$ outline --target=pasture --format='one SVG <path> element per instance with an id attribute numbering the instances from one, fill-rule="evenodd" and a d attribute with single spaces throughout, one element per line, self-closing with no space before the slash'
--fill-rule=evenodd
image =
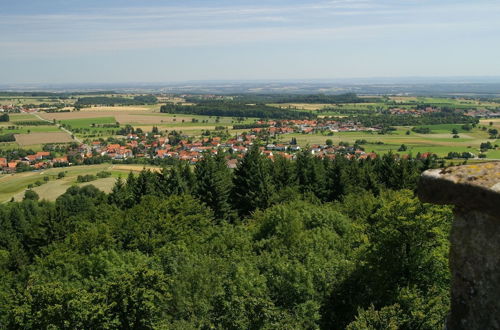
<path id="1" fill-rule="evenodd" d="M 459 128 L 462 125 L 434 125 L 430 126 L 435 133 L 429 134 L 419 134 L 412 132 L 408 135 L 405 133 L 412 127 L 397 127 L 396 131 L 389 134 L 381 134 L 366 132 L 342 132 L 336 133 L 332 136 L 320 134 L 303 134 L 297 133 L 280 136 L 277 141 L 289 142 L 292 137 L 296 138 L 299 145 L 303 146 L 315 144 L 325 144 L 326 139 L 331 139 L 336 146 L 341 142 L 347 142 L 353 145 L 356 140 L 365 140 L 369 143 L 362 145 L 367 152 L 385 153 L 390 151 L 397 152 L 402 144 L 406 146 L 408 150 L 398 153 L 416 155 L 417 153 L 432 152 L 440 156 L 445 156 L 450 152 L 471 152 L 477 155 L 480 151 L 479 148 L 481 143 L 489 141 L 493 144 L 500 144 L 500 140 L 488 139 L 488 134 L 476 128 L 469 132 L 465 132 Z M 500 158 L 500 150 L 491 150 L 486 153 L 488 158 L 492 159 L 496 159 Z M 455 126 L 459 131 L 459 138 L 452 138 L 451 130 Z"/>
<path id="2" fill-rule="evenodd" d="M 122 165 L 101 164 L 97 165 L 89 165 L 60 168 L 55 168 L 39 171 L 26 172 L 0 175 L 0 202 L 4 202 L 10 200 L 13 196 L 15 200 L 22 200 L 25 191 L 30 184 L 35 184 L 37 181 L 44 182 L 44 177 L 49 177 L 49 181 L 32 189 L 38 193 L 41 199 L 54 200 L 63 193 L 70 187 L 76 184 L 80 186 L 91 184 L 106 192 L 110 192 L 115 182 L 116 178 L 120 176 L 124 178 L 131 172 L 137 173 L 142 170 L 145 166 L 141 165 Z M 101 171 L 108 171 L 112 173 L 111 177 L 96 180 L 84 183 L 78 183 L 77 180 L 78 175 L 95 174 Z M 65 172 L 66 176 L 60 179 L 56 179 L 59 172 Z M 154 170 L 157 167 L 147 166 L 146 167 Z"/>
<path id="3" fill-rule="evenodd" d="M 70 125 L 72 129 L 85 129 L 85 132 L 75 132 L 75 135 L 81 137 L 102 137 L 111 136 L 111 131 L 116 129 L 105 128 L 101 127 L 93 127 L 92 125 L 119 123 L 121 127 L 128 124 L 136 128 L 140 128 L 145 131 L 151 131 L 153 126 L 157 126 L 161 130 L 167 131 L 176 130 L 188 135 L 195 136 L 199 136 L 203 130 L 214 130 L 216 126 L 228 127 L 231 131 L 233 124 L 246 124 L 254 122 L 254 119 L 247 119 L 242 121 L 238 121 L 234 118 L 230 117 L 223 117 L 192 115 L 181 115 L 160 113 L 151 108 L 148 110 L 142 109 L 138 110 L 136 106 L 127 106 L 125 107 L 105 107 L 85 108 L 79 111 L 60 113 L 40 113 L 41 117 L 48 120 L 56 120 L 58 123 Z M 119 108 L 122 110 L 109 110 L 113 108 Z M 137 110 L 129 110 L 134 107 Z M 101 109 L 99 110 L 87 110 L 89 109 Z"/>

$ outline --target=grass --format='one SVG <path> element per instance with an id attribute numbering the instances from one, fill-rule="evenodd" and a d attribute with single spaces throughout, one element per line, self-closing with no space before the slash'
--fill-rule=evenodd
<path id="1" fill-rule="evenodd" d="M 51 179 L 42 185 L 32 189 L 38 193 L 41 199 L 54 200 L 74 184 L 83 185 L 91 184 L 104 191 L 109 192 L 113 186 L 116 178 L 120 176 L 125 177 L 130 172 L 137 172 L 143 169 L 144 165 L 122 165 L 100 164 L 98 165 L 87 165 L 62 168 L 55 168 L 39 171 L 35 171 L 4 175 L 0 177 L 0 202 L 4 202 L 9 200 L 13 197 L 17 200 L 21 200 L 27 187 L 37 181 L 44 182 L 43 178 L 47 176 Z M 112 172 L 112 177 L 97 180 L 85 183 L 77 183 L 77 179 L 78 175 L 95 174 L 103 170 Z M 66 176 L 61 179 L 57 179 L 58 172 L 66 172 Z M 148 166 L 148 168 L 156 168 L 154 167 Z"/>
<path id="2" fill-rule="evenodd" d="M 94 129 L 93 124 L 97 125 L 108 124 L 112 124 L 116 123 L 116 121 L 115 117 L 97 117 L 95 118 L 83 118 L 79 119 L 63 120 L 59 121 L 63 124 L 69 125 L 73 128 L 90 128 Z"/>
<path id="3" fill-rule="evenodd" d="M 40 133 L 59 132 L 60 132 L 60 130 L 57 126 L 53 125 L 30 126 L 18 126 L 17 125 L 15 129 L 10 129 L 9 130 L 8 125 L 0 125 L 0 134 L 11 134 L 9 133 L 18 134 Z"/>
<path id="4" fill-rule="evenodd" d="M 410 135 L 406 135 L 407 127 L 398 127 L 394 133 L 382 135 L 374 133 L 362 132 L 340 132 L 330 136 L 319 134 L 303 134 L 297 133 L 284 135 L 279 138 L 281 142 L 288 142 L 295 136 L 299 145 L 303 146 L 315 144 L 325 144 L 326 139 L 330 139 L 336 144 L 342 141 L 348 142 L 352 145 L 357 140 L 365 140 L 371 143 L 363 145 L 366 151 L 381 153 L 385 153 L 392 150 L 396 152 L 403 143 L 408 147 L 407 151 L 401 153 L 413 154 L 427 152 L 432 152 L 440 156 L 445 156 L 450 152 L 464 152 L 468 151 L 477 154 L 479 153 L 479 147 L 482 142 L 489 141 L 494 144 L 499 144 L 498 140 L 488 140 L 488 134 L 476 128 L 470 132 L 462 133 L 459 132 L 460 138 L 453 138 L 449 129 L 452 125 L 434 125 L 437 127 L 432 127 L 433 132 L 441 132 L 432 134 L 422 134 L 410 133 Z M 492 150 L 487 153 L 488 158 L 500 158 L 500 151 Z M 384 144 L 374 144 L 381 141 Z"/>

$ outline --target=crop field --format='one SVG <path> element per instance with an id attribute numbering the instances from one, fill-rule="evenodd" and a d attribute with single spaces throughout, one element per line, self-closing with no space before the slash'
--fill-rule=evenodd
<path id="1" fill-rule="evenodd" d="M 481 143 L 489 141 L 493 144 L 500 144 L 500 140 L 488 139 L 488 134 L 478 129 L 474 129 L 470 132 L 463 133 L 459 125 L 432 125 L 432 130 L 435 134 L 418 134 L 411 131 L 409 136 L 405 133 L 412 127 L 398 127 L 396 131 L 390 134 L 380 134 L 365 132 L 342 132 L 336 133 L 332 136 L 320 134 L 302 134 L 298 133 L 280 136 L 279 141 L 288 142 L 292 137 L 296 138 L 299 145 L 303 146 L 315 144 L 324 144 L 327 139 L 331 139 L 335 145 L 341 142 L 347 142 L 352 145 L 357 140 L 365 140 L 369 143 L 363 145 L 366 151 L 370 152 L 385 153 L 389 151 L 397 152 L 401 145 L 404 143 L 408 150 L 398 153 L 403 153 L 416 155 L 417 153 L 430 152 L 436 153 L 439 156 L 445 156 L 450 152 L 464 152 L 468 151 L 477 154 L 479 153 L 479 147 Z M 500 158 L 500 152 L 496 150 L 487 151 L 487 158 L 494 159 Z M 451 128 L 457 128 L 460 138 L 453 138 L 451 132 Z"/>
<path id="2" fill-rule="evenodd" d="M 61 123 L 69 125 L 73 128 L 89 128 L 96 125 L 105 124 L 113 124 L 117 123 L 114 117 L 98 117 L 96 118 L 86 118 L 76 119 L 64 120 L 60 120 Z"/>
<path id="3" fill-rule="evenodd" d="M 245 124 L 252 123 L 255 119 L 248 119 L 241 121 L 237 121 L 231 117 L 223 117 L 217 118 L 213 116 L 187 115 L 165 114 L 151 110 L 145 111 L 132 111 L 128 110 L 116 111 L 110 111 L 105 107 L 107 109 L 98 111 L 88 111 L 85 109 L 77 112 L 55 113 L 40 113 L 41 117 L 48 120 L 55 120 L 64 124 L 70 125 L 73 129 L 78 128 L 84 128 L 91 129 L 91 133 L 107 135 L 108 128 L 92 127 L 92 124 L 110 124 L 118 122 L 122 128 L 126 123 L 136 128 L 140 128 L 145 131 L 150 131 L 153 126 L 158 126 L 161 130 L 165 130 L 169 131 L 174 130 L 181 131 L 185 134 L 192 135 L 198 135 L 205 130 L 214 130 L 216 126 L 223 126 L 232 129 L 233 124 Z M 76 136 L 85 136 L 77 133 Z M 127 106 L 121 108 L 131 108 Z"/>
<path id="4" fill-rule="evenodd" d="M 50 125 L 34 126 L 18 126 L 12 127 L 12 125 L 9 129 L 9 125 L 0 125 L 0 134 L 10 134 L 8 133 L 17 134 L 42 133 L 59 132 L 61 132 L 60 131 L 57 126 Z"/>
<path id="5" fill-rule="evenodd" d="M 38 120 L 35 116 L 31 114 L 19 113 L 11 113 L 10 115 L 9 113 L 10 121 L 11 122 L 23 121 Z"/>
<path id="6" fill-rule="evenodd" d="M 4 202 L 10 200 L 13 196 L 15 200 L 21 200 L 28 185 L 38 182 L 45 182 L 43 177 L 48 177 L 49 181 L 32 189 L 38 193 L 41 199 L 54 200 L 63 193 L 70 187 L 76 184 L 80 186 L 91 184 L 106 192 L 110 192 L 116 180 L 116 178 L 120 176 L 124 178 L 131 172 L 137 173 L 143 169 L 144 165 L 122 165 L 101 164 L 97 165 L 78 166 L 62 168 L 53 168 L 47 170 L 0 175 L 0 202 Z M 111 177 L 96 180 L 84 183 L 77 183 L 77 175 L 93 174 L 94 175 L 101 171 L 108 171 L 112 173 Z M 61 179 L 56 179 L 59 172 L 66 172 L 66 176 Z M 148 166 L 145 168 L 157 169 L 156 167 Z"/>
<path id="7" fill-rule="evenodd" d="M 72 142 L 73 140 L 70 135 L 64 132 L 58 131 L 60 132 L 38 132 L 27 134 L 15 134 L 16 142 L 21 146 L 27 146 L 36 144 L 55 143 L 61 143 Z"/>

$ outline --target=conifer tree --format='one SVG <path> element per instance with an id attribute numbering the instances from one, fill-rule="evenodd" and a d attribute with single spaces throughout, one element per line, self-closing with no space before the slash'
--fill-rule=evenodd
<path id="1" fill-rule="evenodd" d="M 254 144 L 239 163 L 236 169 L 233 183 L 234 187 L 232 193 L 233 207 L 238 210 L 239 214 L 244 216 L 249 214 L 257 208 L 267 208 L 270 204 L 270 200 L 273 193 L 273 187 L 268 164 L 264 158 L 260 155 L 260 151 L 258 145 Z"/>
<path id="2" fill-rule="evenodd" d="M 194 195 L 209 206 L 214 212 L 215 218 L 218 220 L 226 220 L 230 217 L 231 207 L 229 200 L 232 187 L 231 172 L 227 167 L 224 156 L 221 154 L 214 156 L 207 154 L 201 161 L 197 163 L 195 170 L 196 185 Z"/>

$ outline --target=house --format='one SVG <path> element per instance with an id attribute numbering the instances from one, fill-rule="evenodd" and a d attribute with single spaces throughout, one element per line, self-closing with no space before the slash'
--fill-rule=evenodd
<path id="1" fill-rule="evenodd" d="M 68 158 L 67 156 L 65 156 L 61 157 L 53 158 L 52 162 L 55 163 L 69 163 Z"/>
<path id="2" fill-rule="evenodd" d="M 172 156 L 168 154 L 168 150 L 157 150 L 157 156 L 155 157 L 163 159 L 167 157 Z"/>
<path id="3" fill-rule="evenodd" d="M 37 152 L 35 155 L 37 160 L 40 160 L 45 158 L 49 158 L 50 156 L 50 152 L 44 151 L 40 152 Z"/>
<path id="4" fill-rule="evenodd" d="M 31 163 L 32 162 L 33 162 L 38 159 L 36 155 L 28 155 L 23 158 L 23 159 Z"/>
<path id="5" fill-rule="evenodd" d="M 7 167 L 7 159 L 5 158 L 0 158 L 0 167 Z"/>

